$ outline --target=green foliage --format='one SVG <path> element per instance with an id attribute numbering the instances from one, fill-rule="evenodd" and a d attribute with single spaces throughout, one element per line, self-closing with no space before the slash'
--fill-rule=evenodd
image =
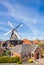
<path id="1" fill-rule="evenodd" d="M 44 55 L 42 55 L 42 58 L 44 58 Z"/>
<path id="2" fill-rule="evenodd" d="M 19 57 L 15 57 L 15 59 L 13 61 L 16 63 L 21 60 L 20 59 Z"/>
<path id="3" fill-rule="evenodd" d="M 42 46 L 42 44 L 40 43 L 38 43 L 38 46 Z"/>
<path id="4" fill-rule="evenodd" d="M 33 60 L 31 59 L 28 60 L 29 63 L 33 63 Z"/>
<path id="5" fill-rule="evenodd" d="M 20 59 L 19 57 L 13 57 L 7 56 L 4 56 L 0 57 L 0 63 L 16 63 L 21 60 Z"/>
<path id="6" fill-rule="evenodd" d="M 11 52 L 9 50 L 5 50 L 7 51 L 0 53 L 0 56 L 7 56 L 11 55 Z"/>
<path id="7" fill-rule="evenodd" d="M 43 48 L 42 50 L 41 50 L 43 54 L 44 52 Z"/>
<path id="8" fill-rule="evenodd" d="M 20 61 L 18 61 L 17 64 L 22 64 L 22 62 Z"/>
<path id="9" fill-rule="evenodd" d="M 5 55 L 11 55 L 11 52 L 7 50 L 5 53 Z"/>
<path id="10" fill-rule="evenodd" d="M 44 44 L 40 43 L 38 43 L 38 47 L 39 46 L 43 49 L 44 48 Z"/>

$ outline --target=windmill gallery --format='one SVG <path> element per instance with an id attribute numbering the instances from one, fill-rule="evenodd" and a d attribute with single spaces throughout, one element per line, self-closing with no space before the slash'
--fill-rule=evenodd
<path id="1" fill-rule="evenodd" d="M 21 60 L 26 60 L 24 58 L 28 59 L 31 58 L 37 59 L 41 58 L 41 54 L 42 55 L 40 47 L 32 42 L 33 41 L 27 42 L 25 44 L 24 40 L 21 40 L 20 36 L 17 32 L 17 28 L 22 27 L 24 25 L 21 23 L 17 26 L 14 28 L 12 24 L 8 21 L 8 23 L 11 27 L 12 29 L 8 32 L 5 34 L 3 35 L 5 36 L 9 34 L 10 32 L 11 34 L 10 40 L 5 40 L 7 41 L 2 42 L 0 50 L 1 52 L 1 50 L 4 51 L 6 50 L 4 49 L 12 51 L 11 52 L 11 56 L 19 56 Z M 3 50 L 2 48 L 3 46 Z M 1 43 L 1 42 L 0 41 L 0 43 Z M 31 50 L 30 51 L 30 49 L 31 49 Z"/>

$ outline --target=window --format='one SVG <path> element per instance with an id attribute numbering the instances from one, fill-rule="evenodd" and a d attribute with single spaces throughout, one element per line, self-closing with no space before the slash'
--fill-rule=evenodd
<path id="1" fill-rule="evenodd" d="M 35 56 L 33 55 L 35 54 L 31 53 L 31 58 Z"/>
<path id="2" fill-rule="evenodd" d="M 24 54 L 22 54 L 22 58 L 24 58 Z"/>

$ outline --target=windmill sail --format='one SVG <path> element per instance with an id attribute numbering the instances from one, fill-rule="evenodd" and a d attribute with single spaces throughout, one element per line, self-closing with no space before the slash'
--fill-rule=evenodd
<path id="1" fill-rule="evenodd" d="M 12 32 L 10 39 L 11 40 L 16 40 L 20 39 L 20 37 L 18 33 L 16 31 L 17 28 L 22 26 L 23 24 L 22 23 L 17 26 L 14 28 L 12 24 L 8 21 L 8 24 L 11 26 L 12 30 L 11 30 L 5 34 L 4 33 L 5 36 Z"/>
<path id="2" fill-rule="evenodd" d="M 12 30 L 9 31 L 3 35 L 5 36 L 12 32 Z"/>
<path id="3" fill-rule="evenodd" d="M 8 23 L 11 27 L 11 28 L 15 28 L 13 26 L 10 22 L 9 20 Z"/>

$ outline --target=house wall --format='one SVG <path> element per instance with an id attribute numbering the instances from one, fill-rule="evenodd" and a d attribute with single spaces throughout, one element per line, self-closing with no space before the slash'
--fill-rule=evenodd
<path id="1" fill-rule="evenodd" d="M 25 60 L 31 58 L 31 54 L 28 55 L 28 57 L 23 56 L 25 57 L 23 58 L 22 59 L 22 54 L 20 53 L 21 54 L 14 52 L 13 51 L 12 56 L 13 56 L 17 57 L 16 56 L 20 57 L 20 60 Z"/>
<path id="2" fill-rule="evenodd" d="M 39 59 L 41 58 L 42 54 L 41 50 L 40 49 L 36 49 L 36 51 L 34 53 L 34 60 Z"/>
<path id="3" fill-rule="evenodd" d="M 22 60 L 22 58 L 21 54 L 14 52 L 12 53 L 15 58 L 16 56 L 20 57 L 20 60 Z"/>
<path id="4" fill-rule="evenodd" d="M 19 56 L 20 58 L 20 54 L 14 52 L 14 56 Z"/>
<path id="5" fill-rule="evenodd" d="M 23 58 L 22 59 L 22 54 L 20 54 L 15 52 L 14 51 L 13 56 L 17 56 L 20 57 L 20 60 L 24 60 L 32 58 L 30 53 L 29 52 L 28 57 L 23 56 L 25 57 Z M 34 57 L 33 55 L 34 60 L 36 60 L 38 56 L 37 57 L 37 53 L 39 53 L 39 58 L 41 58 L 41 54 L 42 54 L 40 50 L 38 48 L 34 53 Z"/>
<path id="6" fill-rule="evenodd" d="M 29 46 L 24 46 L 22 49 L 22 53 L 21 54 L 16 52 L 11 52 L 14 54 L 11 56 L 19 56 L 20 58 L 20 60 L 27 58 L 25 59 L 29 58 L 27 59 L 32 58 L 32 52 L 30 52 L 30 49 L 32 49 L 27 47 Z M 40 48 L 38 48 L 34 51 L 33 56 L 34 60 L 41 58 L 42 53 L 41 52 Z M 24 56 L 24 57 L 23 58 L 23 56 Z"/>

